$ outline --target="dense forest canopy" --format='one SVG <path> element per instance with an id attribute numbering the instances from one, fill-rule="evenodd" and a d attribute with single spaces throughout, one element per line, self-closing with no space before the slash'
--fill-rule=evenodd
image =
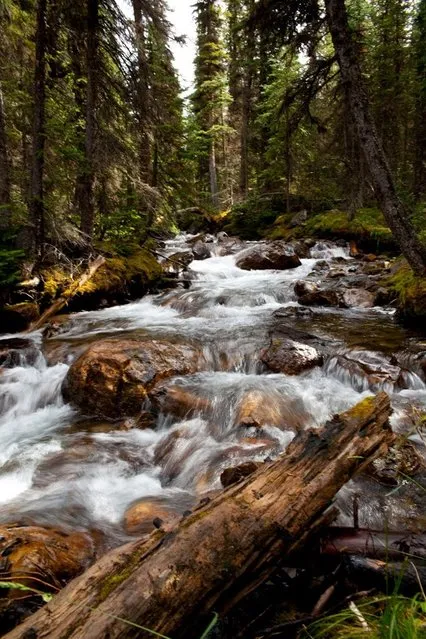
<path id="1" fill-rule="evenodd" d="M 1 0 L 0 135 L 1 278 L 8 282 L 24 252 L 41 261 L 47 252 L 87 253 L 95 243 L 143 244 L 151 231 L 176 228 L 176 210 L 198 206 L 214 215 L 230 209 L 253 213 L 251 203 L 263 195 L 279 195 L 281 210 L 265 212 L 269 217 L 301 207 L 317 210 L 339 207 L 352 216 L 359 209 L 380 205 L 391 229 L 415 271 L 424 271 L 425 254 L 414 227 L 422 226 L 426 181 L 426 3 L 422 0 L 355 0 L 318 2 L 314 0 L 198 0 L 193 7 L 197 34 L 194 88 L 184 101 L 170 46 L 180 38 L 173 30 L 166 1 L 133 0 L 126 5 L 112 0 Z M 341 43 L 350 35 L 351 51 L 338 51 Z M 365 148 L 374 137 L 377 147 Z M 367 112 L 367 131 L 361 126 Z"/>

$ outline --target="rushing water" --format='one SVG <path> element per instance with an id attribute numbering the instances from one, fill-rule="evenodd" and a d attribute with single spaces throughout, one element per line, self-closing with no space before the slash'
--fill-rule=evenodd
<path id="1" fill-rule="evenodd" d="M 410 354 L 414 338 L 395 324 L 392 314 L 382 309 L 322 310 L 296 320 L 299 327 L 336 340 L 337 348 L 322 367 L 297 376 L 267 374 L 260 364 L 259 353 L 268 343 L 275 311 L 297 305 L 293 283 L 309 276 L 318 260 L 348 257 L 345 248 L 317 246 L 298 269 L 283 271 L 243 271 L 236 266 L 236 255 L 216 256 L 189 265 L 191 285 L 125 305 L 94 312 L 79 313 L 67 318 L 60 335 L 43 341 L 39 332 L 30 336 L 40 348 L 40 355 L 0 374 L 0 519 L 104 531 L 110 540 L 124 538 L 123 515 L 131 503 L 144 498 L 157 500 L 165 507 L 182 513 L 203 493 L 220 487 L 221 470 L 250 459 L 259 461 L 279 455 L 292 439 L 297 428 L 318 427 L 333 415 L 381 388 L 391 393 L 395 410 L 392 422 L 396 430 L 409 431 L 412 413 L 426 406 L 426 388 Z M 155 429 L 122 429 L 120 425 L 86 418 L 62 400 L 61 385 L 71 362 L 94 340 L 119 335 L 139 336 L 142 341 L 157 337 L 194 344 L 203 351 L 208 370 L 170 381 L 170 385 L 199 399 L 198 410 L 185 419 L 168 414 L 160 414 Z M 362 492 L 361 524 L 382 525 L 385 517 L 392 526 L 417 519 L 422 509 L 421 498 L 409 484 L 394 493 L 365 478 L 351 482 L 339 495 L 342 522 L 350 520 L 352 493 Z M 395 351 L 407 353 L 402 383 L 395 384 L 376 376 L 374 383 L 346 367 L 347 357 L 374 370 L 392 366 L 390 356 Z M 271 415 L 279 415 L 260 429 L 238 427 L 240 405 L 249 395 L 266 398 Z M 166 248 L 169 254 L 188 248 L 184 237 L 171 241 Z M 423 442 L 414 431 L 412 436 L 422 451 Z"/>

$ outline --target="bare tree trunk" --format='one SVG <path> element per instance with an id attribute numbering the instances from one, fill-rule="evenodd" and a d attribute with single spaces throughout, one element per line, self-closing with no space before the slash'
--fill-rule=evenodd
<path id="1" fill-rule="evenodd" d="M 218 187 L 217 177 L 216 158 L 215 141 L 212 139 L 210 143 L 209 158 L 209 175 L 210 181 L 211 201 L 214 208 L 218 210 L 220 205 Z"/>
<path id="2" fill-rule="evenodd" d="M 128 639 L 139 636 L 140 630 L 123 622 L 123 618 L 174 639 L 198 637 L 212 610 L 223 613 L 267 578 L 288 555 L 304 546 L 310 533 L 330 517 L 324 514 L 335 494 L 350 477 L 386 451 L 394 436 L 387 422 L 391 411 L 388 395 L 381 393 L 365 400 L 347 412 L 333 418 L 322 430 L 306 431 L 297 436 L 287 450 L 276 462 L 264 465 L 248 478 L 222 492 L 212 501 L 200 507 L 169 532 L 160 529 L 149 537 L 112 551 L 57 595 L 53 601 L 7 635 L 4 639 L 22 639 L 30 636 L 39 639 Z"/>
<path id="3" fill-rule="evenodd" d="M 43 186 L 45 157 L 45 111 L 46 89 L 46 49 L 47 43 L 46 22 L 47 0 L 39 0 L 37 7 L 36 54 L 34 84 L 34 107 L 33 140 L 32 171 L 30 205 L 30 214 L 34 229 L 34 246 L 37 256 L 42 257 L 45 231 L 44 190 Z"/>
<path id="4" fill-rule="evenodd" d="M 81 178 L 81 182 L 75 191 L 78 193 L 81 222 L 81 229 L 86 235 L 89 241 L 92 241 L 94 232 L 95 208 L 94 188 L 95 182 L 96 128 L 96 115 L 98 88 L 98 41 L 99 19 L 99 0 L 87 0 L 87 89 L 86 112 L 85 143 L 85 163 Z"/>
<path id="5" fill-rule="evenodd" d="M 10 204 L 11 200 L 10 181 L 10 165 L 6 129 L 6 123 L 4 102 L 2 88 L 0 83 L 0 230 L 5 230 L 9 228 L 11 224 L 11 213 Z"/>
<path id="6" fill-rule="evenodd" d="M 365 157 L 373 183 L 376 197 L 388 224 L 400 248 L 416 275 L 424 275 L 426 268 L 426 249 L 419 240 L 411 223 L 408 212 L 397 195 L 393 178 L 382 144 L 379 139 L 374 121 L 372 117 L 357 55 L 356 48 L 349 24 L 344 0 L 325 0 L 327 20 L 340 68 L 343 85 L 351 111 L 360 145 Z"/>

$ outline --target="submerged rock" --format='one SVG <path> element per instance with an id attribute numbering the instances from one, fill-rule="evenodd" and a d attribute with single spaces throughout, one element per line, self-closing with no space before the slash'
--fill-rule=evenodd
<path id="1" fill-rule="evenodd" d="M 151 400 L 158 410 L 166 414 L 171 414 L 177 417 L 182 418 L 192 416 L 200 411 L 209 412 L 213 409 L 211 401 L 206 398 L 202 397 L 178 384 L 166 385 L 168 384 L 161 384 L 155 389 L 151 395 Z"/>
<path id="2" fill-rule="evenodd" d="M 279 394 L 274 394 L 258 390 L 251 390 L 244 393 L 238 405 L 235 423 L 238 427 L 254 427 L 259 429 L 266 426 L 274 426 L 282 430 L 291 430 L 297 432 L 309 422 L 309 416 L 305 411 L 301 402 L 295 399 L 284 398 Z"/>
<path id="3" fill-rule="evenodd" d="M 268 348 L 262 353 L 261 360 L 267 365 L 269 369 L 275 372 L 284 373 L 288 375 L 296 375 L 313 367 L 322 365 L 323 361 L 323 357 L 314 347 L 286 338 L 274 338 Z"/>
<path id="4" fill-rule="evenodd" d="M 66 400 L 76 405 L 86 413 L 111 418 L 115 418 L 127 415 L 137 415 L 143 409 L 143 405 L 156 384 L 166 378 L 176 375 L 182 375 L 195 372 L 200 364 L 200 353 L 194 348 L 188 345 L 157 341 L 142 342 L 136 339 L 117 340 L 107 339 L 98 342 L 88 348 L 72 365 L 63 384 L 63 395 Z"/>
<path id="5" fill-rule="evenodd" d="M 95 550 L 93 540 L 89 535 L 82 533 L 67 534 L 63 531 L 32 526 L 25 526 L 5 525 L 0 528 L 0 570 L 3 576 L 7 576 L 11 580 L 39 590 L 43 589 L 42 581 L 55 587 L 63 587 L 66 583 L 86 569 L 95 559 Z M 13 598 L 28 597 L 28 593 L 17 590 L 10 590 L 8 597 Z"/>
<path id="6" fill-rule="evenodd" d="M 9 339 L 0 340 L 0 366 L 7 368 L 17 366 L 24 363 L 33 365 L 38 356 L 39 352 L 33 341 L 22 338 L 11 338 Z"/>
<path id="7" fill-rule="evenodd" d="M 268 269 L 277 270 L 285 270 L 295 268 L 301 265 L 301 261 L 291 246 L 283 242 L 276 241 L 266 244 L 260 244 L 244 252 L 236 261 L 236 265 L 243 270 L 264 270 Z"/>

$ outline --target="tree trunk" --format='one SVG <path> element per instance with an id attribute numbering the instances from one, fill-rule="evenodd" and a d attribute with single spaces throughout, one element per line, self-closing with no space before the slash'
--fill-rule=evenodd
<path id="1" fill-rule="evenodd" d="M 87 0 L 87 88 L 84 167 L 81 176 L 81 183 L 76 189 L 79 199 L 79 205 L 81 221 L 81 229 L 91 243 L 94 233 L 95 207 L 94 189 L 95 179 L 96 129 L 96 114 L 98 87 L 98 41 L 99 19 L 99 0 Z"/>
<path id="2" fill-rule="evenodd" d="M 391 411 L 388 395 L 380 393 L 328 422 L 324 429 L 303 432 L 296 437 L 283 456 L 273 463 L 264 465 L 249 477 L 219 494 L 214 500 L 202 505 L 170 531 L 159 530 L 146 539 L 142 539 L 110 552 L 83 575 L 71 583 L 49 604 L 7 635 L 7 639 L 22 639 L 31 635 L 40 639 L 124 639 L 140 635 L 134 626 L 124 623 L 123 618 L 174 639 L 198 637 L 213 611 L 224 613 L 271 574 L 282 559 L 303 546 L 309 533 L 325 520 L 324 513 L 336 493 L 349 478 L 386 450 L 394 436 L 387 422 Z"/>
<path id="3" fill-rule="evenodd" d="M 45 231 L 44 191 L 43 187 L 45 156 L 45 110 L 46 88 L 46 47 L 47 43 L 46 22 L 47 0 L 38 0 L 37 10 L 36 53 L 34 85 L 34 107 L 33 140 L 32 171 L 30 205 L 30 215 L 34 230 L 34 248 L 38 257 L 42 257 Z"/>
<path id="4" fill-rule="evenodd" d="M 4 103 L 2 88 L 0 83 L 0 230 L 5 230 L 9 228 L 11 224 L 10 193 L 10 167 L 6 128 L 6 123 Z"/>
<path id="5" fill-rule="evenodd" d="M 151 156 L 151 145 L 148 130 L 148 109 L 149 97 L 148 74 L 148 64 L 145 46 L 145 34 L 143 21 L 142 0 L 132 0 L 134 18 L 137 53 L 137 66 L 136 107 L 136 117 L 138 129 L 137 133 L 138 139 L 139 175 L 141 182 L 147 184 L 151 184 L 152 179 Z"/>
<path id="6" fill-rule="evenodd" d="M 209 176 L 210 180 L 211 202 L 215 210 L 218 210 L 220 205 L 217 177 L 216 158 L 215 142 L 213 139 L 210 141 L 209 160 Z"/>
<path id="7" fill-rule="evenodd" d="M 407 211 L 397 195 L 393 178 L 383 147 L 379 139 L 371 113 L 354 42 L 349 24 L 344 0 L 325 0 L 327 20 L 340 68 L 343 85 L 351 112 L 358 138 L 373 181 L 375 194 L 387 222 L 400 248 L 416 275 L 424 275 L 426 268 L 426 249 L 419 240 L 412 225 Z"/>

